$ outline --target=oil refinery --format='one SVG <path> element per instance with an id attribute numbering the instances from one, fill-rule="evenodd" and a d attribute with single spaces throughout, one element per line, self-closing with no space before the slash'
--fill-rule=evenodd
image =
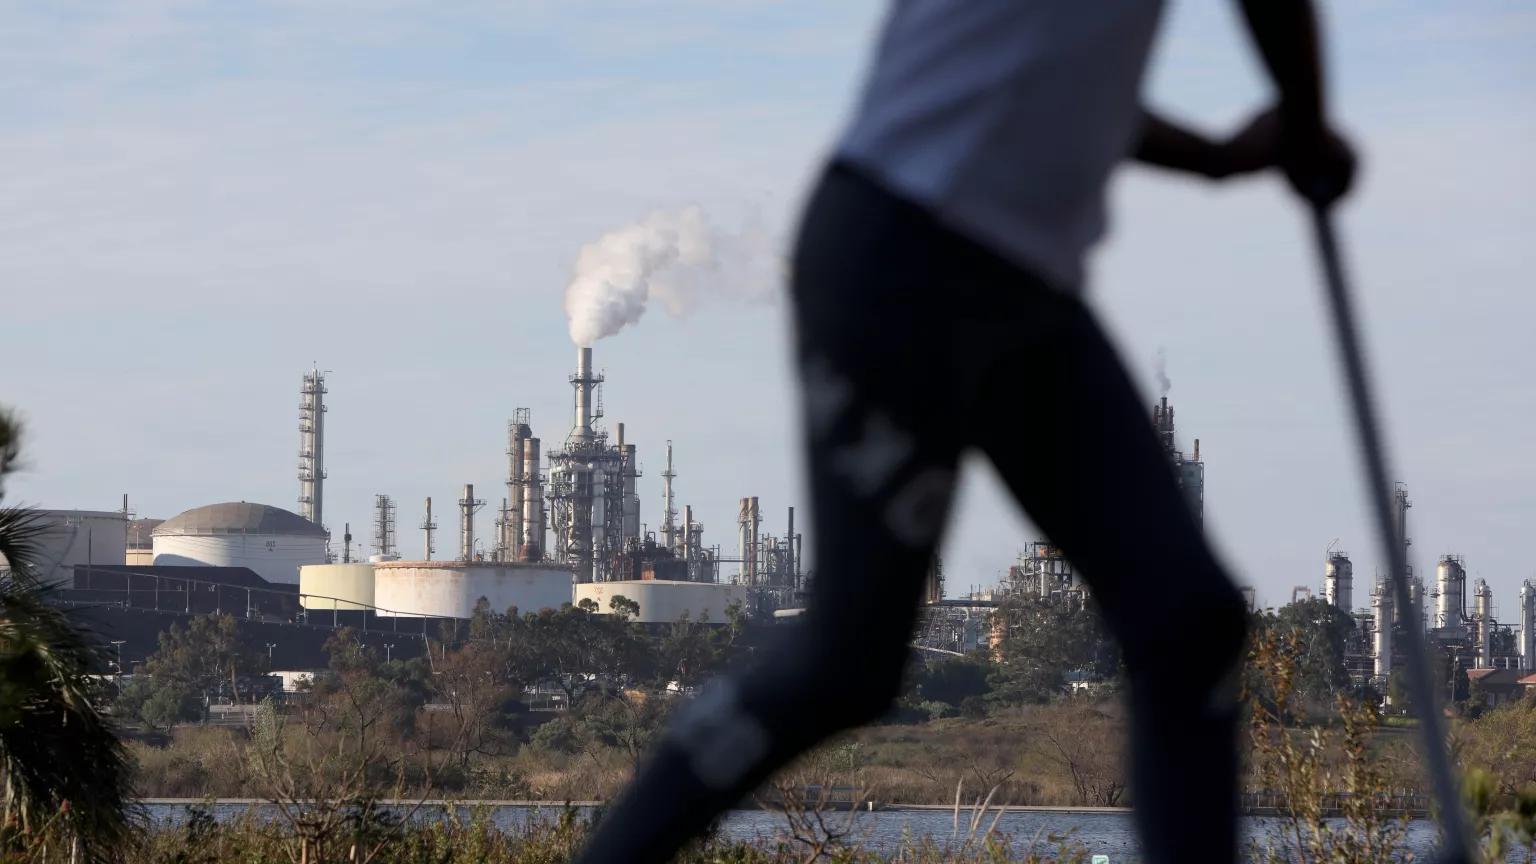
<path id="1" fill-rule="evenodd" d="M 768 533 L 757 496 L 740 498 L 733 548 L 705 542 L 705 524 L 676 500 L 673 443 L 666 444 L 659 531 L 646 530 L 641 515 L 639 456 L 622 423 L 604 426 L 603 376 L 594 365 L 592 348 L 582 346 L 570 377 L 572 419 L 560 445 L 545 448 L 527 408 L 516 408 L 506 426 L 504 496 L 493 508 L 466 482 L 450 516 L 429 497 L 421 505 L 419 558 L 402 554 L 400 504 L 386 491 L 374 496 L 371 553 L 354 539 L 350 523 L 327 523 L 325 510 L 327 379 L 317 366 L 301 376 L 298 413 L 297 511 L 243 500 L 199 505 L 166 519 L 136 519 L 125 495 L 119 511 L 45 511 L 51 529 L 43 559 L 62 603 L 164 614 L 233 610 L 265 624 L 353 626 L 372 633 L 426 632 L 431 622 L 469 619 L 481 603 L 496 612 L 532 612 L 588 602 L 605 612 L 617 596 L 639 605 L 634 619 L 643 624 L 669 624 L 686 614 L 691 621 L 727 624 L 733 608 L 764 617 L 800 603 L 806 581 L 793 507 L 787 507 L 784 533 Z M 130 656 L 153 648 L 147 628 L 165 623 L 138 626 Z M 105 629 L 119 638 L 125 618 Z"/>
<path id="2" fill-rule="evenodd" d="M 659 626 L 679 619 L 724 624 L 735 610 L 767 620 L 792 616 L 802 606 L 809 579 L 792 505 L 784 510 L 783 532 L 769 533 L 758 496 L 740 497 L 733 532 L 707 532 L 692 506 L 678 503 L 673 443 L 666 441 L 656 531 L 642 521 L 639 454 L 623 423 L 604 426 L 603 384 L 590 346 L 580 346 L 567 382 L 571 393 L 570 426 L 556 446 L 545 447 L 528 408 L 516 408 L 506 425 L 504 495 L 490 508 L 471 482 L 444 508 L 425 498 L 419 516 L 402 523 L 397 500 L 385 491 L 375 495 L 368 555 L 345 522 L 339 539 L 325 520 L 327 380 L 318 366 L 301 375 L 296 512 L 255 502 L 227 501 L 197 506 L 163 520 L 135 518 L 125 495 L 120 511 L 42 511 L 50 526 L 42 559 L 64 603 L 150 612 L 152 620 L 117 618 L 107 629 L 139 628 L 128 640 L 145 654 L 167 615 L 236 610 L 259 626 L 352 626 L 373 634 L 427 633 L 432 623 L 468 620 L 482 603 L 493 611 L 535 612 L 575 603 L 605 611 L 620 597 L 638 605 L 637 622 Z M 1463 555 L 1440 555 L 1431 584 L 1407 572 L 1413 610 L 1398 608 L 1385 573 L 1358 585 L 1350 556 L 1334 542 L 1324 551 L 1321 586 L 1297 584 L 1291 602 L 1319 598 L 1349 622 L 1345 663 L 1355 683 L 1386 695 L 1400 667 L 1403 628 L 1418 627 L 1457 675 L 1492 687 L 1515 684 L 1536 671 L 1536 582 L 1524 581 L 1515 616 L 1501 616 L 1487 581 L 1469 578 Z M 916 646 L 946 654 L 976 650 L 1000 639 L 996 608 L 1016 596 L 1081 608 L 1091 603 L 1087 587 L 1060 549 L 1045 540 L 1029 543 L 995 586 L 971 585 L 946 597 L 943 562 L 934 558 Z M 1152 406 L 1151 425 L 1197 520 L 1205 513 L 1205 470 L 1198 438 L 1186 453 L 1177 444 L 1174 409 L 1165 396 Z M 1396 529 L 1410 545 L 1408 491 L 1399 484 L 1394 499 Z M 401 527 L 419 529 L 420 556 L 404 555 Z"/>

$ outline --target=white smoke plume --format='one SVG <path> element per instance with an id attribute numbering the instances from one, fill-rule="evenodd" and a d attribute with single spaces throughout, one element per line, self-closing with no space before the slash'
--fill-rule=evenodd
<path id="1" fill-rule="evenodd" d="M 571 339 L 584 347 L 639 321 L 650 304 L 659 303 L 674 317 L 683 317 L 709 296 L 762 300 L 776 296 L 780 279 L 780 258 L 766 230 L 754 223 L 739 231 L 728 232 L 711 223 L 701 208 L 694 206 L 654 212 L 634 223 L 609 232 L 580 249 L 564 301 Z"/>
<path id="2" fill-rule="evenodd" d="M 1167 372 L 1167 363 L 1166 350 L 1161 347 L 1157 350 L 1155 364 L 1155 372 L 1161 396 L 1167 396 L 1172 386 L 1171 380 Z"/>

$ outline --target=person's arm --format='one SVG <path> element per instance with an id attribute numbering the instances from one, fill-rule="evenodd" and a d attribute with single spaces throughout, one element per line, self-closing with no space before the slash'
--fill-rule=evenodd
<path id="1" fill-rule="evenodd" d="M 1356 160 L 1350 148 L 1332 129 L 1327 116 L 1324 93 L 1322 65 L 1316 18 L 1311 0 L 1238 0 L 1257 48 L 1279 92 L 1278 114 L 1279 130 L 1279 160 L 1296 192 L 1323 206 L 1347 193 L 1352 180 Z"/>
<path id="2" fill-rule="evenodd" d="M 1316 19 L 1311 0 L 1239 0 L 1240 6 L 1264 63 L 1279 92 L 1279 113 L 1287 134 L 1309 134 L 1320 139 L 1327 127 Z"/>
<path id="3" fill-rule="evenodd" d="M 1263 170 L 1276 164 L 1276 124 L 1273 112 L 1262 114 L 1236 135 L 1224 141 L 1216 141 L 1145 109 L 1142 131 L 1133 155 L 1136 160 L 1154 166 L 1216 179 Z"/>

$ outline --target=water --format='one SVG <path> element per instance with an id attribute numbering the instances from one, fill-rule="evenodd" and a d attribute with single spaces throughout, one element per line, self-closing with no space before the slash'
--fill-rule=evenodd
<path id="1" fill-rule="evenodd" d="M 1092 853 L 1108 855 L 1113 864 L 1128 864 L 1142 860 L 1129 812 L 1081 812 L 1009 810 L 998 819 L 996 830 L 1011 837 L 1016 853 L 1023 853 L 1037 837 L 1041 853 L 1056 849 L 1049 836 L 1068 836 Z M 952 810 L 892 809 L 852 814 L 852 840 L 868 849 L 885 853 L 898 849 L 907 838 L 929 836 L 942 845 L 953 837 L 953 814 Z M 730 839 L 766 843 L 784 837 L 784 814 L 763 810 L 732 810 L 721 824 L 721 833 Z M 554 820 L 563 808 L 557 805 L 502 804 L 489 807 L 492 821 L 503 829 L 519 829 L 534 820 Z M 1407 846 L 1417 860 L 1427 861 L 1436 841 L 1435 826 L 1426 820 L 1416 820 L 1408 826 Z M 156 825 L 177 825 L 185 819 L 190 808 L 205 805 L 162 802 L 147 804 L 150 817 Z M 269 806 L 240 803 L 219 803 L 208 809 L 220 820 L 239 817 L 253 808 L 268 819 L 276 814 Z M 1261 842 L 1281 825 L 1277 819 L 1254 817 L 1242 820 L 1247 837 Z M 416 819 L 436 818 L 444 812 L 442 805 L 423 807 Z M 850 813 L 831 813 L 827 820 L 836 827 L 845 825 Z M 962 837 L 966 834 L 969 814 L 962 809 L 960 831 Z M 993 810 L 983 819 L 982 832 L 997 813 Z M 1529 856 L 1510 857 L 1511 862 L 1530 862 Z M 590 807 L 579 807 L 583 816 L 590 815 Z M 1189 830 L 1199 830 L 1198 820 L 1194 820 Z M 459 813 L 468 815 L 469 809 L 460 806 Z"/>

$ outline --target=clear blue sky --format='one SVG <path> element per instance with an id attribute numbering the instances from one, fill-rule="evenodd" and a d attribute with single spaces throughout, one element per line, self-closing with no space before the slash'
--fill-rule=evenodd
<path id="1" fill-rule="evenodd" d="M 295 508 L 298 379 L 313 360 L 331 371 L 326 522 L 365 538 L 375 492 L 400 499 L 403 551 L 417 554 L 420 498 L 454 499 L 464 481 L 500 500 L 505 422 L 516 405 L 532 407 L 535 431 L 552 444 L 568 431 L 572 356 L 559 301 L 580 244 L 651 209 L 697 203 L 726 221 L 756 216 L 783 232 L 852 95 L 881 3 L 844 2 L 142 2 L 0 3 L 0 334 L 5 350 L 0 400 L 22 410 L 32 432 L 30 469 L 12 495 L 50 507 L 113 508 L 126 490 L 141 514 L 165 517 L 199 504 L 240 498 Z M 1493 584 L 1502 618 L 1515 619 L 1518 580 L 1536 576 L 1529 544 L 1536 521 L 1531 280 L 1536 193 L 1529 153 L 1536 138 L 1536 8 L 1517 0 L 1444 3 L 1353 0 L 1327 4 L 1337 112 L 1369 157 L 1359 196 L 1343 215 L 1403 477 L 1412 492 L 1413 561 L 1427 573 L 1441 552 L 1456 552 Z M 1377 561 L 1363 515 L 1302 221 L 1274 181 L 1215 189 L 1128 169 L 1115 183 L 1115 234 L 1096 258 L 1093 296 L 1151 397 L 1153 357 L 1165 349 L 1182 439 L 1199 436 L 1207 463 L 1207 523 L 1227 556 L 1270 604 L 1319 581 L 1324 546 L 1338 537 L 1366 582 Z M 643 520 L 656 525 L 663 441 L 676 442 L 681 501 L 693 504 L 710 541 L 732 545 L 735 498 L 758 494 L 776 533 L 786 504 L 802 504 L 783 305 L 719 301 L 682 320 L 653 311 L 638 327 L 597 345 L 610 420 L 625 420 L 644 460 Z M 1214 131 L 1231 127 L 1267 95 L 1227 1 L 1174 2 L 1148 90 L 1154 104 Z M 1033 533 L 979 464 L 957 513 L 946 558 L 952 590 L 993 581 Z"/>

